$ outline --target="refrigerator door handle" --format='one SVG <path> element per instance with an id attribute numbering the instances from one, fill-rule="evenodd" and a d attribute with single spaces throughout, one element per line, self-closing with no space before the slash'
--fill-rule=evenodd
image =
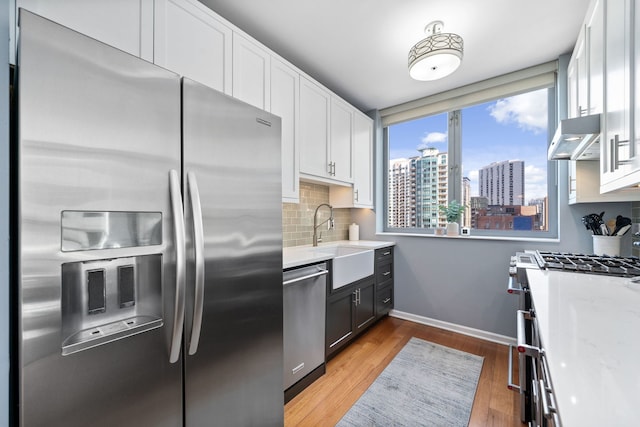
<path id="1" fill-rule="evenodd" d="M 192 328 L 189 344 L 188 354 L 193 355 L 197 352 L 201 330 L 204 298 L 204 278 L 205 274 L 204 253 L 204 237 L 201 205 L 196 176 L 192 171 L 187 174 L 187 183 L 193 219 L 194 241 L 195 273 L 194 304 Z"/>
<path id="2" fill-rule="evenodd" d="M 185 275 L 186 269 L 185 246 L 185 228 L 181 192 L 180 178 L 177 170 L 170 170 L 169 174 L 171 207 L 174 223 L 176 266 L 176 288 L 174 316 L 169 359 L 170 363 L 174 363 L 178 361 L 180 354 L 181 345 L 184 322 L 185 300 Z"/>

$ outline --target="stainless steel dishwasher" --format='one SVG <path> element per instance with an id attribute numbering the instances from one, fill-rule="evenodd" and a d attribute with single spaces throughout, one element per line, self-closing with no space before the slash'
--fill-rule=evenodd
<path id="1" fill-rule="evenodd" d="M 289 400 L 325 372 L 324 366 L 325 360 L 324 344 L 325 340 L 326 284 L 326 276 L 328 272 L 325 262 L 283 271 L 284 301 L 284 379 L 285 401 Z"/>

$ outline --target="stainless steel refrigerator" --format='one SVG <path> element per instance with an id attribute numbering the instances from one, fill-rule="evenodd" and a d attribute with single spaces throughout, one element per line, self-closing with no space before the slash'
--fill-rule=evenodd
<path id="1" fill-rule="evenodd" d="M 21 426 L 274 426 L 283 424 L 282 333 L 283 316 L 280 139 L 279 118 L 23 10 L 20 14 L 17 78 L 17 133 L 13 162 L 16 172 L 13 231 L 16 277 L 14 366 L 16 370 L 14 409 Z"/>

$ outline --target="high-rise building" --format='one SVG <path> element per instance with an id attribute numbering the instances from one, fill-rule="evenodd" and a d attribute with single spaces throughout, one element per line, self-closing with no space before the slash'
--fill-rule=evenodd
<path id="1" fill-rule="evenodd" d="M 426 148 L 421 150 L 421 155 L 407 159 L 391 160 L 388 177 L 388 227 L 410 227 L 429 228 L 431 227 L 446 226 L 446 219 L 439 211 L 439 205 L 447 205 L 448 165 L 447 153 L 440 153 L 436 148 Z"/>
<path id="2" fill-rule="evenodd" d="M 415 226 L 415 220 L 412 220 L 411 211 L 415 212 L 415 193 L 414 189 L 415 183 L 415 169 L 414 162 L 410 159 L 397 159 L 391 161 L 388 176 L 388 192 L 389 192 L 387 212 L 388 216 L 388 226 L 402 228 Z"/>
<path id="3" fill-rule="evenodd" d="M 516 160 L 506 160 L 508 161 L 496 162 L 484 167 L 479 170 L 479 196 L 487 198 L 489 205 L 507 205 L 520 206 L 524 205 L 525 195 L 524 182 L 524 161 Z"/>
<path id="4" fill-rule="evenodd" d="M 464 211 L 463 213 L 461 226 L 465 227 L 471 227 L 471 180 L 467 177 L 462 177 L 462 203 L 464 207 Z"/>

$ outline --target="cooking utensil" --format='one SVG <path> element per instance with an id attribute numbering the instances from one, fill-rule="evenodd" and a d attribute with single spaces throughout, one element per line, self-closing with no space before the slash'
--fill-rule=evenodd
<path id="1" fill-rule="evenodd" d="M 600 226 L 604 224 L 603 218 L 604 212 L 599 214 L 599 215 L 595 213 L 589 214 L 582 217 L 582 221 L 586 228 L 586 229 L 591 230 L 593 235 L 602 235 L 605 229 Z M 608 232 L 608 228 L 606 231 Z"/>
<path id="2" fill-rule="evenodd" d="M 617 236 L 621 236 L 625 234 L 631 227 L 631 223 L 620 228 L 614 235 Z"/>
<path id="3" fill-rule="evenodd" d="M 632 223 L 632 219 L 618 215 L 616 218 L 616 226 L 612 234 L 614 235 L 621 235 L 629 229 Z M 620 234 L 619 233 L 622 228 L 628 226 L 630 226 L 627 228 Z"/>

